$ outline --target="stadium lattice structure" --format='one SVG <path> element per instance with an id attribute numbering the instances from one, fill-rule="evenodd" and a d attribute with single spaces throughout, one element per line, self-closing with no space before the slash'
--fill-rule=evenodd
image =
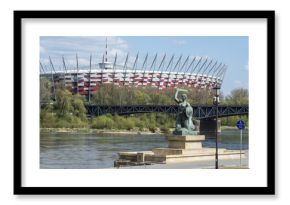
<path id="1" fill-rule="evenodd" d="M 129 86 L 142 87 L 149 86 L 161 89 L 177 87 L 193 87 L 202 88 L 211 87 L 222 84 L 227 68 L 225 64 L 209 58 L 207 57 L 194 57 L 188 56 L 184 59 L 182 55 L 176 58 L 173 54 L 169 59 L 165 54 L 159 60 L 157 53 L 152 59 L 154 60 L 149 60 L 149 54 L 146 55 L 140 66 L 138 66 L 139 61 L 141 61 L 138 53 L 130 65 L 129 64 L 129 57 L 128 53 L 123 64 L 117 64 L 117 53 L 115 56 L 113 62 L 108 61 L 107 54 L 107 43 L 106 46 L 106 51 L 100 63 L 92 65 L 92 56 L 90 56 L 90 62 L 89 66 L 80 68 L 77 55 L 76 56 L 76 66 L 72 69 L 68 69 L 64 57 L 62 57 L 63 66 L 63 70 L 56 70 L 50 56 L 49 59 L 49 67 L 40 62 L 40 75 L 51 79 L 55 85 L 55 83 L 63 83 L 72 93 L 79 93 L 82 95 L 89 95 L 97 91 L 100 86 L 104 84 L 112 84 L 120 86 Z"/>

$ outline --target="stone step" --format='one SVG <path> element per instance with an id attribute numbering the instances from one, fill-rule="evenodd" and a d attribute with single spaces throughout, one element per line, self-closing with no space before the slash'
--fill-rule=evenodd
<path id="1" fill-rule="evenodd" d="M 154 155 L 166 156 L 164 155 L 195 155 L 199 156 L 204 155 L 210 155 L 215 154 L 216 150 L 215 148 L 211 148 L 193 149 L 183 149 L 165 148 L 155 148 L 151 151 L 155 154 Z M 221 148 L 218 149 L 218 154 L 232 154 L 241 153 L 237 150 L 228 150 Z"/>
<path id="2" fill-rule="evenodd" d="M 163 163 L 168 163 L 189 162 L 209 160 L 215 160 L 216 154 L 216 148 L 202 148 L 202 142 L 206 137 L 203 135 L 183 135 L 175 136 L 177 135 L 172 135 L 168 137 L 168 148 L 156 148 L 151 151 L 125 152 L 119 152 L 119 158 L 116 162 L 116 166 L 133 166 L 142 164 Z M 218 158 L 224 160 L 233 159 L 246 158 L 244 150 L 240 155 L 240 150 L 227 150 L 223 148 L 218 148 Z"/>
<path id="3" fill-rule="evenodd" d="M 155 155 L 154 156 L 158 158 L 159 161 L 163 160 L 164 163 L 172 163 L 185 162 L 204 161 L 211 160 L 215 160 L 215 152 L 206 152 L 202 153 L 202 152 L 198 154 L 192 154 L 172 155 L 165 155 L 161 156 Z M 240 157 L 241 156 L 243 158 L 246 158 L 244 151 L 241 155 L 239 151 L 233 151 L 229 152 L 221 151 L 218 155 L 218 159 L 221 160 L 239 159 Z"/>

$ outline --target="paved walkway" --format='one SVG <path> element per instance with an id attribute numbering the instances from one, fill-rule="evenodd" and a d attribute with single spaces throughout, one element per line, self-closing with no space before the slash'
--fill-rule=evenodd
<path id="1" fill-rule="evenodd" d="M 214 169 L 215 167 L 215 160 L 209 160 L 205 161 L 185 162 L 180 163 L 160 164 L 148 165 L 138 166 L 122 167 L 119 168 L 123 169 Z M 219 168 L 240 168 L 240 159 L 236 159 L 234 160 L 219 160 Z M 242 168 L 249 168 L 248 165 L 248 151 L 245 151 L 246 157 L 247 158 L 242 159 Z"/>

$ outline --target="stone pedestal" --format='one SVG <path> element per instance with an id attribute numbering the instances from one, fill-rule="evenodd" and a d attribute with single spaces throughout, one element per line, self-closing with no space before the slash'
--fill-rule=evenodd
<path id="1" fill-rule="evenodd" d="M 156 148 L 151 151 L 127 152 L 123 152 L 119 153 L 119 159 L 115 162 L 115 166 L 132 166 L 145 164 L 164 163 L 192 162 L 196 161 L 211 160 L 215 160 L 216 148 L 202 148 L 202 141 L 206 139 L 204 135 L 172 135 L 167 137 L 168 143 L 168 148 Z M 240 150 L 227 150 L 219 147 L 218 152 L 219 158 L 224 160 L 229 159 L 240 159 Z M 242 158 L 245 158 L 245 153 L 246 152 L 242 151 Z"/>
<path id="2" fill-rule="evenodd" d="M 208 160 L 215 160 L 215 152 L 216 152 L 215 148 L 203 148 L 202 143 L 205 139 L 205 135 L 184 135 L 180 136 L 176 135 L 172 135 L 167 138 L 168 142 L 168 148 L 156 148 L 152 150 L 155 158 L 166 163 L 183 162 L 193 161 Z M 223 148 L 218 148 L 219 159 L 239 159 L 240 155 L 239 151 L 222 149 Z M 245 158 L 244 152 L 242 152 L 242 157 Z"/>
<path id="3" fill-rule="evenodd" d="M 206 140 L 204 135 L 185 135 L 183 136 L 170 136 L 167 138 L 168 142 L 168 147 L 170 148 L 187 149 L 201 149 L 202 147 L 202 141 Z"/>
<path id="4" fill-rule="evenodd" d="M 194 150 L 198 150 L 202 149 L 202 141 L 205 140 L 205 136 L 203 135 L 187 135 L 179 136 L 177 135 L 167 136 L 168 144 L 168 148 L 157 148 L 153 149 L 154 154 L 159 155 L 172 155 L 190 153 Z"/>

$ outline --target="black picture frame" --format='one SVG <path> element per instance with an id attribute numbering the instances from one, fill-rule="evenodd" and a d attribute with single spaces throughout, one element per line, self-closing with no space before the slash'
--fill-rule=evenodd
<path id="1" fill-rule="evenodd" d="M 36 195 L 40 194 L 45 195 L 49 194 L 60 195 L 66 194 L 73 195 L 79 194 L 84 195 L 92 194 L 97 195 L 125 195 L 123 194 L 132 195 L 203 195 L 207 194 L 216 195 L 271 195 L 275 194 L 275 114 L 275 11 L 14 11 L 14 194 L 19 195 Z M 22 112 L 21 108 L 22 96 L 21 90 L 22 84 L 22 55 L 21 51 L 22 47 L 22 19 L 32 19 L 34 18 L 40 19 L 69 18 L 78 18 L 82 19 L 91 18 L 134 18 L 138 19 L 155 18 L 196 18 L 229 19 L 266 19 L 267 23 L 267 82 L 271 82 L 267 88 L 267 125 L 272 125 L 267 127 L 267 187 L 24 187 L 22 184 L 22 168 L 23 164 L 22 157 L 22 120 L 21 122 Z"/>

